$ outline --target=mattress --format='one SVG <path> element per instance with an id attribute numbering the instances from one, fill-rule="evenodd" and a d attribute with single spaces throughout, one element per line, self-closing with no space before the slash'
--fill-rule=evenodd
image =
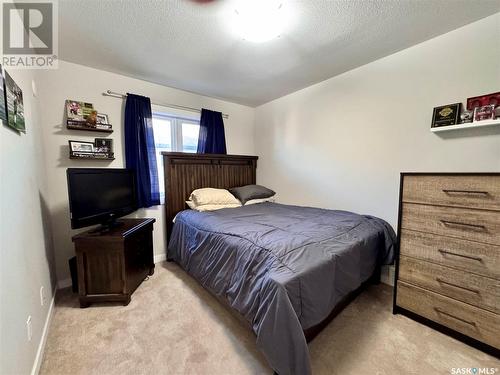
<path id="1" fill-rule="evenodd" d="M 176 262 L 207 289 L 225 301 L 248 321 L 256 335 L 257 345 L 275 371 L 281 375 L 311 373 L 308 348 L 303 330 L 313 327 L 325 319 L 341 299 L 356 289 L 371 276 L 378 265 L 392 263 L 394 255 L 395 234 L 389 224 L 379 218 L 342 211 L 268 203 L 219 210 L 211 212 L 183 211 L 177 215 L 170 239 L 167 258 Z"/>

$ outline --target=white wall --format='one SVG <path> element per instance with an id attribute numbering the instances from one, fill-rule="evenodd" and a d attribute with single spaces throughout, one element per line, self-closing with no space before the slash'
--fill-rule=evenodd
<path id="1" fill-rule="evenodd" d="M 46 150 L 45 160 L 50 193 L 47 201 L 52 217 L 58 281 L 67 280 L 69 276 L 67 260 L 75 254 L 71 238 L 76 232 L 70 228 L 66 174 L 67 167 L 124 167 L 123 136 L 123 122 L 124 100 L 101 95 L 108 89 L 122 93 L 131 92 L 150 97 L 153 102 L 178 104 L 198 108 L 204 107 L 229 114 L 229 119 L 225 119 L 225 125 L 228 153 L 243 154 L 254 154 L 253 130 L 254 110 L 248 107 L 194 94 L 111 73 L 61 61 L 58 70 L 48 70 L 41 72 L 41 82 L 39 86 L 39 94 L 42 111 L 41 123 Z M 98 133 L 67 130 L 63 124 L 66 99 L 71 99 L 91 102 L 98 111 L 109 115 L 109 120 L 115 132 L 106 136 L 113 139 L 116 160 L 112 162 L 96 161 L 68 160 L 68 140 L 81 140 L 92 141 L 97 137 L 104 137 L 107 133 Z M 164 233 L 164 210 L 162 205 L 155 208 L 139 210 L 135 216 L 156 218 L 154 234 L 154 251 L 157 259 L 164 255 L 166 249 Z"/>
<path id="2" fill-rule="evenodd" d="M 433 107 L 463 101 L 468 97 L 500 91 L 500 13 L 492 16 L 454 31 L 258 107 L 255 114 L 256 153 L 260 158 L 257 173 L 259 182 L 277 191 L 280 202 L 347 210 L 382 217 L 396 228 L 399 182 L 399 173 L 405 171 L 500 171 L 500 127 L 436 135 L 429 131 Z"/>
<path id="3" fill-rule="evenodd" d="M 40 112 L 37 98 L 33 97 L 32 80 L 38 81 L 32 71 L 7 70 L 23 92 L 27 134 L 20 134 L 0 124 L 0 163 L 1 167 L 0 200 L 1 204 L 0 227 L 1 240 L 0 255 L 0 374 L 27 374 L 31 372 L 42 336 L 43 329 L 47 319 L 55 285 L 55 270 L 49 214 L 47 204 L 48 197 L 43 145 L 39 120 Z M 31 315 L 33 332 L 32 340 L 28 341 L 26 323 L 28 315 Z M 41 307 L 40 292 L 41 285 L 45 289 L 46 303 Z"/>

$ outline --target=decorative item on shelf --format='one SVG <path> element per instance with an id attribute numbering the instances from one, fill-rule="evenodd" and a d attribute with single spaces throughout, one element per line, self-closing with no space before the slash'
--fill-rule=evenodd
<path id="1" fill-rule="evenodd" d="M 94 148 L 96 152 L 113 153 L 113 141 L 112 139 L 102 138 L 95 138 Z"/>
<path id="2" fill-rule="evenodd" d="M 70 100 L 66 100 L 66 124 L 68 129 L 81 130 L 86 130 L 106 132 L 112 133 L 112 126 L 109 124 L 107 115 L 100 114 L 93 108 L 93 104 L 80 101 Z"/>
<path id="3" fill-rule="evenodd" d="M 458 120 L 460 115 L 461 109 L 461 103 L 456 103 L 434 108 L 432 121 L 431 128 L 445 126 L 454 125 L 458 124 Z"/>
<path id="4" fill-rule="evenodd" d="M 114 160 L 114 154 L 112 148 L 112 139 L 96 138 L 94 143 L 90 142 L 74 141 L 70 140 L 69 143 L 70 155 L 69 155 L 71 159 L 93 159 Z"/>
<path id="5" fill-rule="evenodd" d="M 472 123 L 473 121 L 473 116 L 474 112 L 469 110 L 465 110 L 461 113 L 460 117 L 461 121 L 459 122 L 462 124 L 468 123 Z"/>
<path id="6" fill-rule="evenodd" d="M 86 116 L 85 121 L 86 121 L 86 125 L 90 127 L 96 127 L 97 121 L 97 111 L 93 110 L 90 114 Z"/>
<path id="7" fill-rule="evenodd" d="M 69 144 L 70 150 L 71 152 L 88 153 L 93 153 L 94 151 L 94 143 L 90 142 L 75 141 L 69 140 Z"/>
<path id="8" fill-rule="evenodd" d="M 17 131 L 20 132 L 26 133 L 22 90 L 19 87 L 5 70 L 5 104 L 7 115 L 7 125 Z"/>
<path id="9" fill-rule="evenodd" d="M 105 125 L 109 125 L 108 116 L 109 115 L 105 114 L 98 113 L 97 116 L 97 124 Z"/>
<path id="10" fill-rule="evenodd" d="M 66 100 L 67 115 L 67 119 L 77 121 L 84 122 L 87 116 L 91 114 L 93 110 L 93 104 L 80 101 L 70 100 Z"/>
<path id="11" fill-rule="evenodd" d="M 496 93 L 489 94 L 475 97 L 468 98 L 467 101 L 467 110 L 469 110 L 473 111 L 477 107 L 481 107 L 489 105 L 500 106 L 500 92 L 496 92 Z"/>
<path id="12" fill-rule="evenodd" d="M 487 105 L 479 107 L 475 107 L 474 112 L 474 121 L 478 121 L 491 120 L 495 118 L 495 105 L 493 104 L 489 104 L 491 105 Z"/>

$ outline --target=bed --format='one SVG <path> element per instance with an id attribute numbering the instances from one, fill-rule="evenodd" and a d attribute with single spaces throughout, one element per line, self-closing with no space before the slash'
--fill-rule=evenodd
<path id="1" fill-rule="evenodd" d="M 257 338 L 257 344 L 274 370 L 281 375 L 311 373 L 307 343 L 368 283 L 378 278 L 381 265 L 393 262 L 395 235 L 391 227 L 381 219 L 349 212 L 271 203 L 264 203 L 209 212 L 185 210 L 184 201 L 195 188 L 206 187 L 230 188 L 254 183 L 257 157 L 228 155 L 200 155 L 173 153 L 164 153 L 167 230 L 169 242 L 167 257 L 177 263 L 207 289 L 240 314 L 249 323 Z M 170 224 L 175 216 L 175 224 Z"/>

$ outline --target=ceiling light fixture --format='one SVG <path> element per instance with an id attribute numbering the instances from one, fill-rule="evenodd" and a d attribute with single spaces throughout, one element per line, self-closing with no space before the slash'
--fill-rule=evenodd
<path id="1" fill-rule="evenodd" d="M 234 10 L 234 15 L 233 27 L 238 34 L 244 39 L 251 42 L 260 43 L 265 42 L 280 36 L 284 30 L 287 23 L 287 12 L 285 11 L 283 1 L 269 0 L 248 0 L 239 2 Z"/>

